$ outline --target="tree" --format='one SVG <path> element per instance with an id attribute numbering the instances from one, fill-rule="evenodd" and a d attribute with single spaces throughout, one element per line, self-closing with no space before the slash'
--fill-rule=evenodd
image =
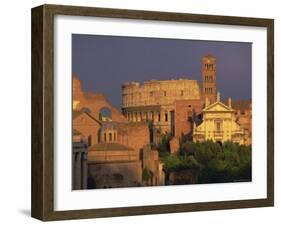
<path id="1" fill-rule="evenodd" d="M 194 161 L 193 167 L 197 166 L 200 170 L 199 177 L 199 183 L 214 183 L 223 182 L 246 181 L 250 181 L 252 172 L 251 170 L 252 166 L 251 161 L 251 146 L 240 145 L 236 143 L 230 142 L 226 142 L 221 145 L 210 140 L 200 143 L 195 143 L 186 141 L 181 143 L 180 150 L 180 155 L 184 163 L 184 158 Z M 185 168 L 189 165 L 186 161 L 183 165 L 183 162 L 178 168 L 182 167 Z"/>

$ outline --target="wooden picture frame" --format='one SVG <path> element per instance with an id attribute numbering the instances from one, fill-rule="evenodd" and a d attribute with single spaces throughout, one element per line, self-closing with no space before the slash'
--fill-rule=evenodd
<path id="1" fill-rule="evenodd" d="M 32 217 L 45 221 L 58 220 L 90 218 L 122 216 L 132 215 L 157 214 L 180 212 L 213 210 L 243 208 L 273 206 L 274 204 L 274 19 L 251 18 L 207 15 L 144 11 L 84 7 L 53 5 L 43 5 L 32 9 L 32 123 L 32 206 L 31 211 Z M 54 19 L 54 15 L 63 15 L 97 17 L 119 18 L 164 21 L 200 23 L 224 25 L 233 25 L 263 27 L 267 29 L 267 198 L 263 199 L 255 199 L 232 201 L 205 202 L 197 203 L 183 203 L 163 205 L 93 209 L 81 209 L 65 211 L 54 211 L 54 154 L 53 150 L 54 140 L 53 136 L 54 132 Z"/>

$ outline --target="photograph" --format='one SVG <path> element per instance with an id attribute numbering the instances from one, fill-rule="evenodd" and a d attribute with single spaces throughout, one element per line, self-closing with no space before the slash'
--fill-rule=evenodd
<path id="1" fill-rule="evenodd" d="M 252 42 L 241 42 L 135 37 L 101 35 L 71 34 L 72 62 L 72 151 L 72 190 L 128 188 L 135 187 L 185 185 L 220 183 L 251 183 L 252 177 Z"/>

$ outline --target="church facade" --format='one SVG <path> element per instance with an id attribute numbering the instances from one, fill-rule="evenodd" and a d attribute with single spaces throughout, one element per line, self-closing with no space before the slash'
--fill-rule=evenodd
<path id="1" fill-rule="evenodd" d="M 228 102 L 228 106 L 220 102 L 219 92 L 216 101 L 212 105 L 206 102 L 205 107 L 202 111 L 203 116 L 202 121 L 198 126 L 194 121 L 193 134 L 193 142 L 201 142 L 211 140 L 214 142 L 222 143 L 230 141 L 241 144 L 241 145 L 246 144 L 246 135 L 242 127 L 238 123 L 235 115 L 235 111 L 231 105 L 231 99 L 229 98 Z"/>

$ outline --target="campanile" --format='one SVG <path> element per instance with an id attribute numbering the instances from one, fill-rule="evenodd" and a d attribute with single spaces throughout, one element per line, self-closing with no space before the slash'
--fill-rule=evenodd
<path id="1" fill-rule="evenodd" d="M 217 90 L 216 85 L 216 58 L 213 56 L 209 55 L 202 57 L 202 96 L 204 104 L 205 102 L 207 97 L 210 103 L 214 103 L 216 100 L 216 94 Z"/>

